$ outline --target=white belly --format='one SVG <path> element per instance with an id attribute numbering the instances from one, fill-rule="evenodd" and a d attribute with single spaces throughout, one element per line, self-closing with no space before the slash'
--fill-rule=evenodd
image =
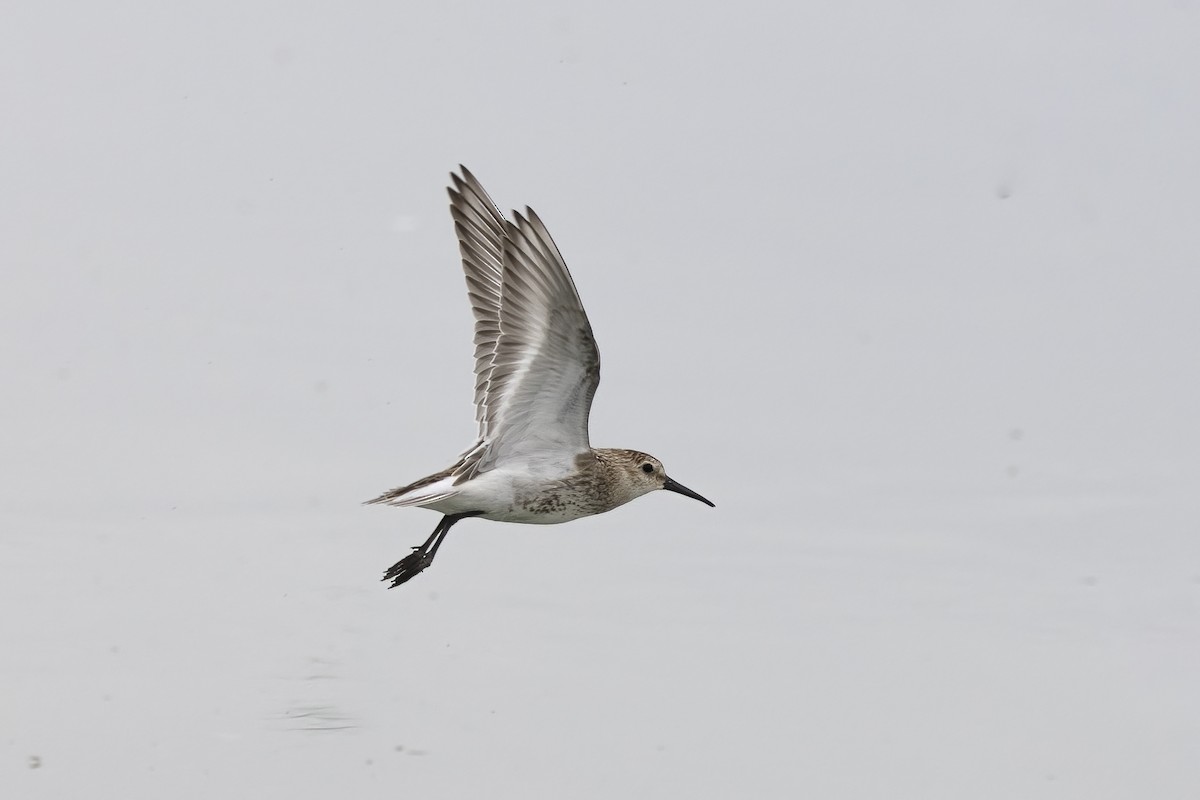
<path id="1" fill-rule="evenodd" d="M 466 513 L 482 511 L 481 517 L 488 520 L 533 524 L 558 524 L 599 512 L 593 502 L 565 489 L 562 472 L 546 470 L 543 474 L 516 473 L 501 469 L 484 473 L 459 486 L 459 491 L 452 496 L 423 506 L 446 514 Z"/>

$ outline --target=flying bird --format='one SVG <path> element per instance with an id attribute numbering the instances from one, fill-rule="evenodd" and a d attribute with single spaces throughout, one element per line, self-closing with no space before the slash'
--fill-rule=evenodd
<path id="1" fill-rule="evenodd" d="M 383 581 L 399 586 L 429 567 L 451 527 L 468 517 L 517 523 L 554 524 L 606 512 L 654 490 L 667 489 L 714 507 L 713 503 L 669 477 L 659 459 L 637 450 L 590 447 L 588 417 L 599 380 L 600 358 L 590 324 L 566 264 L 542 221 L 530 207 L 506 220 L 472 173 L 460 165 L 461 175 L 451 174 L 450 205 L 475 322 L 475 399 L 478 439 L 449 468 L 382 494 L 367 503 L 427 508 L 444 514 L 429 538 L 385 572 Z"/>

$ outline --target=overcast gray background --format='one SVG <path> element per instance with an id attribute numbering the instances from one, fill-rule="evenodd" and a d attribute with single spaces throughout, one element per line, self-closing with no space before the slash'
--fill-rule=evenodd
<path id="1" fill-rule="evenodd" d="M 0 369 L 0 791 L 5 797 L 1004 798 L 1195 798 L 1200 792 L 1200 380 L 1200 146 L 1200 10 L 1195 2 L 821 3 L 697 7 L 694 3 L 517 3 L 36 3 L 7 7 L 0 33 Z M 605 358 L 592 441 L 649 450 L 717 509 L 662 492 L 603 516 L 545 529 L 469 521 L 456 528 L 433 569 L 394 592 L 377 579 L 431 531 L 433 513 L 359 506 L 378 492 L 443 467 L 472 439 L 470 318 L 443 187 L 459 161 L 473 169 L 503 208 L 531 204 L 544 217 L 572 268 Z"/>

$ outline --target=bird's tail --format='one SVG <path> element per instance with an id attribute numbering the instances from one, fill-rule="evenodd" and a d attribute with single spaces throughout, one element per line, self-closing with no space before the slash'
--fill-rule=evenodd
<path id="1" fill-rule="evenodd" d="M 458 489 L 454 487 L 454 479 L 449 470 L 420 479 L 413 483 L 393 489 L 365 502 L 365 504 L 382 504 L 403 507 L 428 505 L 458 494 Z"/>

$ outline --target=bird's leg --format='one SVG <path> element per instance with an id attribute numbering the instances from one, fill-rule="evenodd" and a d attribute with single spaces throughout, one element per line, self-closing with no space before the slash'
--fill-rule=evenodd
<path id="1" fill-rule="evenodd" d="M 473 516 L 477 516 L 484 512 L 468 512 L 443 516 L 428 539 L 421 545 L 413 548 L 414 551 L 387 570 L 382 581 L 392 581 L 390 588 L 394 588 L 406 582 L 431 565 L 433 558 L 449 530 L 459 520 Z"/>

